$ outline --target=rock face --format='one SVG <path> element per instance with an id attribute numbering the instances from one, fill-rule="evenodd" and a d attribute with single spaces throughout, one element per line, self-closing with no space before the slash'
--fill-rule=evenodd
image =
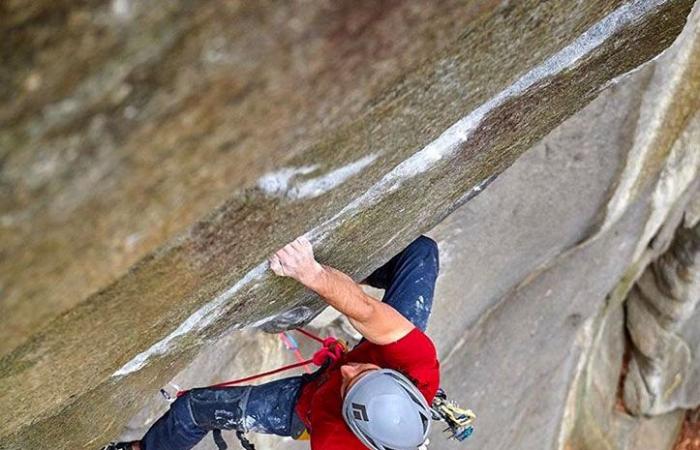
<path id="1" fill-rule="evenodd" d="M 502 250 L 499 268 L 507 277 L 479 277 L 479 297 L 464 299 L 465 313 L 454 323 L 436 313 L 445 372 L 459 398 L 482 412 L 483 430 L 475 439 L 487 448 L 541 448 L 579 445 L 575 434 L 589 426 L 576 409 L 595 347 L 591 339 L 606 296 L 639 260 L 647 243 L 673 211 L 684 210 L 696 172 L 687 171 L 681 184 L 668 162 L 686 160 L 697 148 L 693 57 L 647 67 L 610 87 L 609 81 L 656 56 L 678 36 L 693 3 L 689 0 L 597 0 L 572 10 L 567 1 L 477 2 L 417 6 L 401 1 L 380 8 L 370 4 L 256 4 L 177 1 L 145 5 L 122 0 L 87 5 L 62 2 L 10 2 L 0 25 L 12 38 L 2 44 L 4 60 L 0 139 L 2 154 L 2 309 L 3 357 L 0 364 L 0 441 L 2 448 L 89 448 L 116 435 L 142 405 L 143 396 L 160 388 L 193 359 L 203 344 L 233 329 L 264 324 L 284 310 L 302 311 L 295 320 L 306 321 L 318 311 L 319 303 L 290 281 L 276 279 L 266 272 L 265 256 L 295 236 L 306 232 L 323 260 L 360 278 L 480 191 L 523 152 L 607 88 L 588 110 L 598 108 L 597 126 L 610 130 L 591 145 L 603 166 L 588 165 L 602 185 L 586 179 L 567 193 L 579 202 L 565 222 L 551 223 L 531 240 L 525 227 L 512 242 L 532 243 L 533 257 L 509 258 L 507 248 L 456 238 L 465 248 L 446 248 L 456 268 L 469 249 Z M 540 148 L 549 156 L 553 142 L 576 142 L 576 133 L 560 127 Z M 674 87 L 658 105 L 643 97 L 667 82 Z M 499 179 L 451 220 L 458 221 L 499 185 Z M 615 94 L 632 113 L 614 112 Z M 504 431 L 502 411 L 513 411 L 511 425 Z M 511 399 L 497 395 L 507 385 L 515 386 Z M 483 203 L 484 224 L 494 210 Z M 456 221 L 442 228 L 456 233 Z"/>
<path id="2" fill-rule="evenodd" d="M 683 219 L 686 226 L 697 221 L 699 205 L 697 165 L 693 160 L 698 157 L 697 108 L 691 95 L 676 96 L 676 92 L 689 92 L 697 73 L 687 68 L 688 58 L 680 57 L 695 40 L 696 11 L 680 38 L 661 57 L 612 83 L 591 103 L 546 136 L 475 197 L 428 233 L 440 243 L 441 269 L 429 333 L 436 341 L 443 365 L 442 384 L 454 398 L 478 412 L 476 432 L 467 445 L 477 448 L 671 450 L 685 416 L 682 410 L 646 417 L 631 416 L 623 400 L 620 382 L 626 345 L 625 330 L 631 323 L 623 307 L 632 286 L 648 264 L 664 253 Z M 201 355 L 207 362 L 205 374 L 194 372 L 205 363 L 197 361 L 175 378 L 178 383 L 198 385 L 274 367 L 286 353 L 278 349 L 266 355 L 268 361 L 241 370 L 234 364 L 209 365 L 214 359 Z M 154 392 L 147 411 L 133 420 L 124 438 L 138 438 L 166 407 Z M 289 450 L 307 448 L 306 444 L 255 436 L 260 447 Z M 431 448 L 463 448 L 444 440 L 438 429 L 431 437 Z M 217 351 L 237 352 L 239 348 L 229 339 L 216 345 Z M 651 144 L 641 151 L 639 145 L 654 138 L 658 142 L 667 142 L 665 149 Z M 197 450 L 215 450 L 214 442 L 205 438 Z M 667 126 L 672 116 L 681 118 L 677 129 Z M 700 348 L 697 338 L 686 339 L 689 348 Z M 274 343 L 278 338 L 257 336 L 258 342 Z M 649 170 L 640 170 L 640 159 L 648 161 Z M 320 332 L 339 335 L 338 328 L 326 329 Z M 688 386 L 697 386 L 697 378 L 691 374 Z M 685 329 L 694 330 L 692 317 Z M 674 138 L 660 138 L 669 131 Z M 623 189 L 628 200 L 621 201 Z"/>
<path id="3" fill-rule="evenodd" d="M 697 383 L 700 369 L 700 360 L 693 358 L 693 352 L 687 341 L 692 345 L 698 342 L 697 327 L 698 313 L 697 304 L 700 300 L 700 223 L 691 228 L 680 227 L 669 250 L 648 267 L 631 292 L 626 302 L 627 326 L 634 349 L 625 383 L 625 405 L 635 414 L 657 415 L 678 409 L 690 409 L 700 404 L 700 387 Z"/>

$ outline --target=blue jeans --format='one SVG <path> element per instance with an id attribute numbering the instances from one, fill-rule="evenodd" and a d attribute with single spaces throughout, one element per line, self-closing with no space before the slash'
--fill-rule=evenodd
<path id="1" fill-rule="evenodd" d="M 219 429 L 249 431 L 295 437 L 303 430 L 303 425 L 293 410 L 307 375 L 286 378 L 255 386 L 239 386 L 224 388 L 204 388 L 194 389 L 176 400 L 169 409 L 149 430 L 141 441 L 143 450 L 190 450 L 212 430 Z M 432 239 L 421 236 L 368 277 L 363 283 L 385 290 L 383 301 L 392 306 L 421 330 L 425 331 L 431 311 L 435 284 L 439 269 L 438 246 Z"/>

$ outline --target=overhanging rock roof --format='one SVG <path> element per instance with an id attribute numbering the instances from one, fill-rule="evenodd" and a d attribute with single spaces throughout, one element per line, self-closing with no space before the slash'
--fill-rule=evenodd
<path id="1" fill-rule="evenodd" d="M 509 6 L 486 1 L 472 2 L 462 21 L 463 30 L 434 54 L 420 54 L 420 62 L 395 78 L 354 111 L 317 130 L 314 141 L 302 146 L 253 187 L 243 184 L 223 204 L 134 264 L 123 276 L 49 323 L 0 360 L 0 441 L 5 448 L 90 448 L 111 437 L 138 408 L 142 393 L 157 389 L 194 355 L 201 343 L 222 333 L 262 321 L 297 305 L 312 313 L 320 305 L 292 281 L 275 278 L 266 270 L 265 259 L 272 251 L 303 232 L 313 239 L 320 259 L 360 277 L 476 193 L 542 136 L 590 101 L 607 82 L 645 62 L 666 48 L 680 31 L 693 2 L 689 0 L 599 0 L 573 11 L 567 1 L 525 1 Z M 176 140 L 180 131 L 195 143 L 211 139 L 206 130 L 195 136 L 185 133 L 192 121 L 183 110 L 179 127 L 168 128 Z M 34 107 L 28 102 L 2 113 L 21 115 Z M 178 70 L 185 70 L 196 61 L 178 60 Z M 211 107 L 228 100 L 211 95 Z M 261 8 L 257 15 L 275 14 L 275 10 Z M 264 130 L 264 120 L 252 128 Z M 11 140 L 20 138 L 5 128 Z"/>

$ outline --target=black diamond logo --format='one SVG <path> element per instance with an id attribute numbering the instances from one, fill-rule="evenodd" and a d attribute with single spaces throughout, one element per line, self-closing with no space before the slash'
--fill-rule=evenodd
<path id="1" fill-rule="evenodd" d="M 356 403 L 352 403 L 353 415 L 356 420 L 369 421 L 365 405 L 358 404 Z"/>

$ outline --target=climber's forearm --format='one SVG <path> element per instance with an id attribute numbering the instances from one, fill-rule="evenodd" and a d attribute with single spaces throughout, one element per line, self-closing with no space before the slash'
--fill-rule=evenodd
<path id="1" fill-rule="evenodd" d="M 320 270 L 314 271 L 314 274 L 301 282 L 306 286 L 320 295 L 328 304 L 347 316 L 355 328 L 369 341 L 378 344 L 388 344 L 396 341 L 410 332 L 415 327 L 392 307 L 380 301 L 365 293 L 361 287 L 346 274 L 332 267 L 320 265 Z"/>
<path id="2" fill-rule="evenodd" d="M 368 340 L 377 344 L 387 344 L 402 338 L 414 328 L 412 324 L 392 307 L 366 294 L 359 285 L 344 273 L 331 267 L 321 265 L 315 260 L 311 243 L 306 237 L 300 237 L 276 252 L 269 260 L 271 271 L 280 276 L 288 276 L 293 278 L 320 295 L 328 304 L 347 316 L 355 328 Z"/>
<path id="3" fill-rule="evenodd" d="M 373 303 L 378 301 L 372 298 L 364 292 L 360 286 L 352 280 L 349 276 L 342 272 L 329 266 L 319 265 L 319 270 L 306 280 L 303 279 L 299 280 L 304 285 L 318 294 L 325 302 L 350 318 L 359 321 L 367 320 L 367 317 L 371 315 L 373 311 Z"/>

